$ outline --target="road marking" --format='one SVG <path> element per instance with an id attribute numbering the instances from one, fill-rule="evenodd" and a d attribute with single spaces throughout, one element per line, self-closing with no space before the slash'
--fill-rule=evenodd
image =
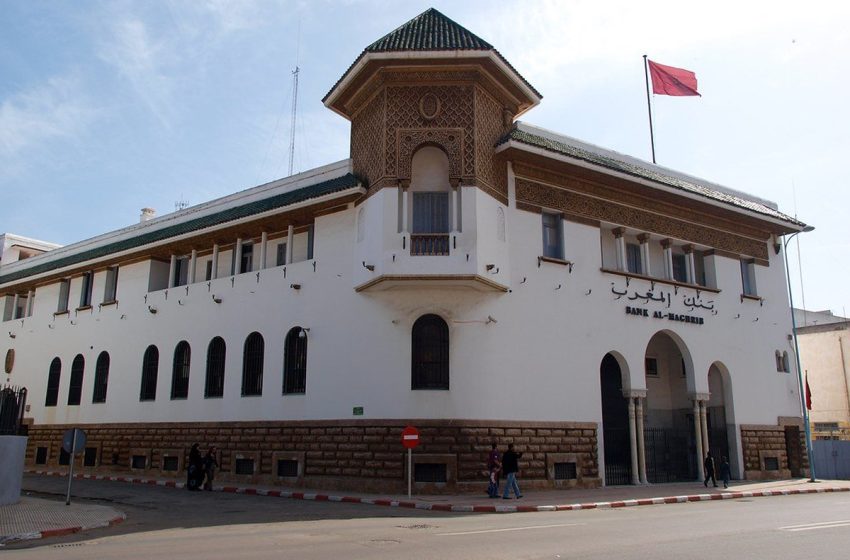
<path id="1" fill-rule="evenodd" d="M 450 536 L 467 535 L 480 534 L 504 532 L 540 529 L 577 526 L 587 525 L 584 523 L 572 523 L 570 524 L 562 524 L 544 525 L 530 526 L 495 529 L 462 532 L 442 533 L 436 534 L 439 536 Z"/>
<path id="2" fill-rule="evenodd" d="M 823 522 L 809 524 L 780 527 L 779 530 L 782 530 L 790 532 L 806 531 L 813 530 L 826 529 L 850 526 L 850 520 L 839 520 L 835 521 Z"/>

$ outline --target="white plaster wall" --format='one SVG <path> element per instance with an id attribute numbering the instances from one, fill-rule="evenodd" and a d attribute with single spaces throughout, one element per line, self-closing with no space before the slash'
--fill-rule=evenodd
<path id="1" fill-rule="evenodd" d="M 810 416 L 812 422 L 833 422 L 846 423 L 850 422 L 850 396 L 848 396 L 848 384 L 850 368 L 850 337 L 847 330 L 831 330 L 833 331 L 802 333 L 798 334 L 802 370 L 808 374 L 808 381 L 812 396 L 812 408 Z M 793 364 L 793 353 L 789 351 L 790 360 Z"/>

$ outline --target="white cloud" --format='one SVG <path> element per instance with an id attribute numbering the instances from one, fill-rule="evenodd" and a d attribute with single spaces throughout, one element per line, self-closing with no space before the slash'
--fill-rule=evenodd
<path id="1" fill-rule="evenodd" d="M 14 157 L 19 162 L 25 159 L 17 157 L 28 150 L 34 149 L 58 138 L 72 138 L 82 133 L 97 116 L 98 111 L 80 90 L 77 80 L 71 78 L 55 77 L 38 87 L 9 97 L 0 104 L 0 161 L 5 161 L 9 165 Z"/>

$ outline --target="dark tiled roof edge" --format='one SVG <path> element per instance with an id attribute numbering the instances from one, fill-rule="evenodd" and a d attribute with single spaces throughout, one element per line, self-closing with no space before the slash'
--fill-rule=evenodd
<path id="1" fill-rule="evenodd" d="M 359 180 L 350 173 L 343 176 L 238 206 L 137 235 L 132 237 L 38 264 L 15 272 L 0 276 L 0 285 L 34 275 L 69 266 L 115 253 L 136 248 L 183 234 L 236 220 L 352 188 L 359 184 Z"/>
<path id="2" fill-rule="evenodd" d="M 752 201 L 703 185 L 666 174 L 654 169 L 594 152 L 587 149 L 534 134 L 520 129 L 516 126 L 495 144 L 498 146 L 513 140 L 521 143 L 578 159 L 616 171 L 712 199 L 716 201 L 800 226 L 805 224 L 785 214 L 758 202 Z"/>

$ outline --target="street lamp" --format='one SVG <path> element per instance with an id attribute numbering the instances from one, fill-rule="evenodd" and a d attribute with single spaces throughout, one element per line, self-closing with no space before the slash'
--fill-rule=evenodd
<path id="1" fill-rule="evenodd" d="M 785 263 L 787 285 L 788 287 L 792 324 L 792 332 L 798 378 L 798 382 L 804 426 L 806 444 L 810 474 L 809 482 L 816 482 L 812 445 L 811 432 L 808 413 L 808 409 L 806 405 L 797 335 L 797 331 L 796 320 L 794 312 L 793 295 L 790 282 L 790 276 L 787 252 L 787 247 L 790 240 L 800 233 L 814 231 L 814 226 L 806 226 L 802 230 L 795 232 L 789 236 L 783 236 L 784 259 Z"/>

